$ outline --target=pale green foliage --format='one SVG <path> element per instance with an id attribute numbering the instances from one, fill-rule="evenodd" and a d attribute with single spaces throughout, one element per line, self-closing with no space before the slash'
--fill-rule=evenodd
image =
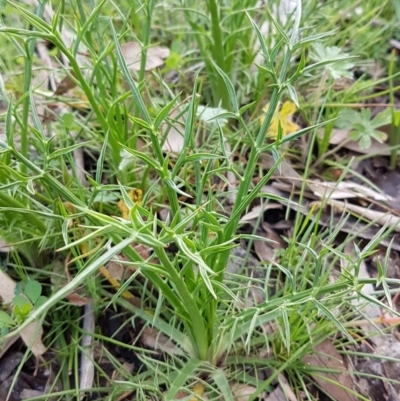
<path id="1" fill-rule="evenodd" d="M 201 121 L 203 121 L 208 124 L 215 126 L 219 125 L 222 128 L 227 124 L 228 120 L 225 116 L 228 111 L 221 108 L 215 108 L 207 106 L 199 105 L 197 108 L 197 115 Z"/>
<path id="2" fill-rule="evenodd" d="M 344 52 L 339 48 L 335 46 L 325 46 L 321 43 L 314 43 L 311 50 L 310 55 L 312 59 L 316 62 L 324 62 L 330 61 L 330 63 L 324 66 L 325 69 L 331 77 L 335 80 L 339 79 L 343 77 L 351 78 L 352 76 L 351 70 L 354 66 L 354 64 L 348 61 L 348 54 Z"/>
<path id="3" fill-rule="evenodd" d="M 351 298 L 357 296 L 364 282 L 351 272 L 330 283 L 330 273 L 346 255 L 334 240 L 341 227 L 331 226 L 321 233 L 315 215 L 296 218 L 285 248 L 279 254 L 279 263 L 264 263 L 268 275 L 261 280 L 238 274 L 238 282 L 226 278 L 231 249 L 242 239 L 259 239 L 252 235 L 239 234 L 240 217 L 259 202 L 282 201 L 279 197 L 262 191 L 280 164 L 282 147 L 289 152 L 300 136 L 315 130 L 337 115 L 322 114 L 320 99 L 328 102 L 325 87 L 338 78 L 351 76 L 353 65 L 339 48 L 328 44 L 345 42 L 330 34 L 324 20 L 315 26 L 316 4 L 299 2 L 295 16 L 282 28 L 272 14 L 258 0 L 219 2 L 166 1 L 96 2 L 94 8 L 79 0 L 76 7 L 62 6 L 50 24 L 15 1 L 13 11 L 21 21 L 18 27 L 1 26 L 2 39 L 12 36 L 25 67 L 23 96 L 8 108 L 6 135 L 0 139 L 0 233 L 26 257 L 35 276 L 22 272 L 24 285 L 10 310 L 0 311 L 3 335 L 12 327 L 14 334 L 47 313 L 46 337 L 60 353 L 66 388 L 70 388 L 70 364 L 78 378 L 80 365 L 75 362 L 82 330 L 77 323 L 78 307 L 66 303 L 66 297 L 81 287 L 89 293 L 100 313 L 115 303 L 127 319 L 125 324 L 140 322 L 178 344 L 179 356 L 166 354 L 162 362 L 140 349 L 140 357 L 148 370 L 125 375 L 124 380 L 111 382 L 114 400 L 124 392 L 135 388 L 135 399 L 174 399 L 180 388 L 190 386 L 207 372 L 210 399 L 234 399 L 230 386 L 231 381 L 253 382 L 259 393 L 272 384 L 283 371 L 295 372 L 291 377 L 303 377 L 301 358 L 322 340 L 340 331 L 341 336 L 351 339 L 344 325 L 346 317 L 331 311 L 341 309 L 352 315 Z M 75 78 L 87 108 L 62 116 L 49 113 L 59 124 L 46 121 L 53 136 L 50 141 L 34 106 L 39 95 L 32 87 L 30 74 L 35 67 L 34 46 L 25 46 L 34 36 L 53 44 L 55 51 L 69 59 L 68 72 Z M 284 136 L 279 131 L 275 143 L 268 135 L 278 106 L 289 96 L 303 114 L 308 110 L 310 81 L 320 87 L 314 112 L 305 125 Z M 119 290 L 106 290 L 99 278 L 99 269 L 118 257 L 136 271 Z M 146 50 L 155 44 L 176 43 L 164 70 L 145 72 Z M 144 45 L 140 72 L 131 72 L 127 66 L 120 46 L 132 36 Z M 262 369 L 275 365 L 273 374 L 261 384 L 246 368 L 249 356 L 259 355 L 268 346 L 274 351 L 272 360 L 258 359 Z M 81 147 L 93 154 L 94 165 L 87 175 L 87 187 L 76 178 L 73 154 Z M 43 267 L 37 260 L 37 252 L 70 264 L 71 281 L 54 284 L 60 278 L 51 265 Z M 168 135 L 163 125 L 178 129 L 183 143 L 179 154 L 171 155 L 162 148 Z M 265 299 L 250 308 L 242 299 L 254 285 L 264 292 Z M 78 43 L 85 44 L 90 67 L 81 68 L 77 62 Z M 142 307 L 130 303 L 122 297 L 129 285 L 136 288 Z M 76 40 L 72 46 L 64 43 L 60 27 L 75 28 Z M 259 157 L 272 152 L 277 164 L 265 172 Z M 263 58 L 257 74 L 252 72 L 255 53 L 261 50 Z M 140 204 L 128 196 L 133 187 L 144 191 Z M 123 365 L 103 347 L 104 353 L 121 373 Z M 340 12 L 330 4 L 323 10 L 333 19 Z M 118 199 L 127 205 L 126 219 L 118 213 Z M 358 132 L 371 117 L 361 112 Z M 378 135 L 377 121 L 371 120 L 370 136 Z M 267 21 L 274 38 L 259 29 Z M 93 335 L 102 344 L 110 340 L 96 331 Z M 369 254 L 363 253 L 351 265 L 358 266 Z M 169 80 L 171 72 L 179 74 L 177 86 Z M 150 257 L 139 252 L 137 244 L 149 249 Z M 305 178 L 314 153 L 308 151 Z M 381 233 L 369 246 L 375 248 L 385 233 Z M 20 148 L 13 134 L 22 136 L 24 146 Z M 78 137 L 70 138 L 68 130 L 80 130 Z M 265 333 L 266 326 L 277 328 L 271 335 Z M 132 344 L 118 344 L 136 352 Z M 258 118 L 267 102 L 261 125 Z M 161 219 L 159 211 L 166 211 L 167 217 Z M 326 46 L 315 42 L 324 38 Z M 318 81 L 325 70 L 324 83 Z M 45 283 L 40 289 L 35 280 Z"/>
<path id="4" fill-rule="evenodd" d="M 386 109 L 371 119 L 371 109 L 361 109 L 360 112 L 350 109 L 346 109 L 338 120 L 336 125 L 340 128 L 350 130 L 349 134 L 349 138 L 354 141 L 358 141 L 361 149 L 368 149 L 371 145 L 371 139 L 373 138 L 380 142 L 386 141 L 387 134 L 379 129 L 391 121 L 391 113 L 390 109 Z"/>

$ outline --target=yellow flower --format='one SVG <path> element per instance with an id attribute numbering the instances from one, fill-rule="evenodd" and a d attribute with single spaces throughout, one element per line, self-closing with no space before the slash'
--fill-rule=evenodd
<path id="1" fill-rule="evenodd" d="M 192 390 L 192 392 L 197 396 L 192 396 L 189 401 L 199 401 L 200 399 L 201 398 L 202 399 L 204 392 L 204 387 L 202 383 L 198 382 L 197 382 L 193 385 Z"/>
<path id="2" fill-rule="evenodd" d="M 285 101 L 282 106 L 280 102 L 277 109 L 276 109 L 270 125 L 268 131 L 267 135 L 271 138 L 276 139 L 278 134 L 278 128 L 280 123 L 282 130 L 282 135 L 285 136 L 292 133 L 296 132 L 300 127 L 296 124 L 292 122 L 292 117 L 296 109 L 295 104 L 289 101 Z M 262 124 L 266 116 L 262 116 L 260 119 L 260 124 Z M 263 109 L 264 112 L 268 111 L 269 103 Z"/>
<path id="3" fill-rule="evenodd" d="M 128 193 L 129 197 L 132 201 L 140 206 L 141 205 L 142 197 L 142 190 L 135 188 Z M 117 203 L 123 218 L 127 220 L 129 219 L 129 209 L 128 207 L 123 200 L 121 200 Z"/>

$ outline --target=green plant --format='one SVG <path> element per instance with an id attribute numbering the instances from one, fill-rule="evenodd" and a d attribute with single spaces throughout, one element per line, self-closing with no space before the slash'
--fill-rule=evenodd
<path id="1" fill-rule="evenodd" d="M 336 123 L 339 128 L 350 130 L 348 138 L 354 141 L 358 141 L 361 149 L 366 149 L 370 147 L 372 138 L 376 139 L 378 142 L 382 142 L 387 138 L 387 134 L 378 129 L 389 123 L 391 119 L 391 114 L 390 109 L 386 109 L 385 111 L 378 114 L 371 120 L 371 109 L 363 109 L 359 112 L 352 110 L 345 110 Z"/>
<path id="2" fill-rule="evenodd" d="M 37 284 L 30 284 L 24 296 L 16 298 L 15 309 L 19 314 L 18 322 L 0 313 L 4 326 L 18 324 L 10 335 L 17 333 L 44 314 L 56 322 L 68 322 L 75 349 L 69 354 L 64 328 L 50 330 L 49 341 L 55 341 L 63 353 L 65 392 L 70 394 L 68 375 L 82 330 L 75 322 L 77 313 L 71 308 L 54 308 L 82 284 L 97 302 L 99 311 L 116 304 L 129 314 L 134 325 L 136 318 L 159 330 L 181 347 L 179 357 L 167 355 L 165 364 L 146 354 L 141 356 L 149 370 L 121 381 L 124 390 L 133 387 L 146 399 L 145 390 L 160 396 L 160 387 L 166 386 L 166 399 L 173 399 L 181 387 L 198 379 L 198 371 L 207 372 L 215 383 L 209 391 L 225 400 L 234 398 L 228 383 L 232 378 L 259 386 L 260 393 L 284 370 L 299 372 L 299 360 L 320 342 L 338 330 L 350 340 L 342 319 L 332 313 L 330 309 L 347 307 L 353 295 L 360 293 L 360 284 L 355 274 L 345 274 L 335 283 L 329 284 L 329 275 L 338 259 L 346 257 L 342 248 L 334 249 L 337 226 L 319 235 L 311 213 L 304 219 L 297 217 L 294 232 L 278 264 L 269 266 L 265 279 L 252 280 L 241 277 L 246 283 L 227 281 L 226 274 L 232 250 L 238 241 L 260 239 L 254 234 L 238 234 L 240 217 L 259 198 L 266 202 L 282 198 L 261 191 L 281 162 L 281 148 L 333 120 L 313 119 L 320 122 L 294 132 L 294 124 L 282 128 L 287 116 L 276 124 L 276 141 L 272 142 L 266 137 L 283 96 L 302 106 L 301 83 L 312 73 L 317 73 L 334 63 L 342 73 L 349 68 L 346 56 L 329 46 L 325 54 L 318 45 L 314 65 L 306 57 L 308 45 L 330 37 L 328 32 L 304 28 L 300 1 L 291 27 L 285 29 L 267 12 L 255 23 L 255 1 L 233 1 L 230 8 L 213 1 L 207 1 L 208 14 L 183 6 L 185 21 L 196 41 L 204 68 L 189 90 L 180 95 L 161 73 L 145 74 L 146 49 L 155 42 L 151 36 L 152 23 L 163 6 L 154 1 L 136 3 L 127 11 L 101 0 L 92 11 L 87 11 L 82 1 L 69 9 L 77 19 L 74 45 L 67 47 L 60 30 L 68 20 L 63 4 L 49 23 L 39 16 L 18 5 L 14 6 L 34 30 L 1 26 L 0 33 L 11 36 L 27 61 L 27 68 L 32 68 L 31 38 L 45 39 L 70 62 L 70 67 L 62 70 L 85 95 L 85 110 L 71 109 L 59 119 L 58 136 L 49 139 L 35 108 L 37 91 L 27 83 L 22 97 L 9 102 L 6 118 L 6 139 L 0 139 L 1 164 L 0 186 L 1 234 L 22 253 L 36 270 L 42 267 L 35 259 L 38 253 L 70 261 L 71 281 L 63 286 L 54 286 L 47 299 L 41 304 Z M 148 285 L 138 284 L 142 308 L 123 299 L 124 286 L 114 294 L 102 287 L 95 274 L 110 261 L 122 257 Z M 267 343 L 271 344 L 275 354 L 273 375 L 261 386 L 253 376 L 236 368 L 238 364 L 249 364 L 253 354 Z M 135 75 L 127 67 L 120 44 L 130 35 L 137 36 L 143 45 L 140 71 Z M 272 270 L 277 273 L 275 293 L 266 301 L 251 307 L 241 307 L 247 286 L 257 285 L 269 289 Z M 77 166 L 72 153 L 81 148 L 94 154 L 95 164 L 87 176 L 88 188 L 74 176 Z M 164 125 L 182 132 L 182 149 L 176 156 L 163 150 L 169 134 Z M 247 70 L 254 58 L 254 37 L 259 42 L 264 60 L 256 80 L 247 79 Z M 276 29 L 275 44 L 267 43 L 259 28 L 264 18 Z M 40 156 L 31 158 L 26 146 L 19 147 L 14 134 L 21 130 Z M 272 153 L 276 163 L 266 174 L 258 165 L 262 153 Z M 89 66 L 84 68 L 77 61 L 80 42 L 86 46 Z M 229 193 L 220 184 L 234 185 L 227 180 L 228 173 L 235 177 L 234 204 L 229 204 Z M 249 114 L 265 105 L 264 96 L 269 96 L 269 105 L 262 120 Z M 253 103 L 244 100 L 242 85 L 257 92 Z M 134 347 L 113 339 L 106 339 L 96 332 L 93 337 L 130 349 Z M 145 16 L 145 24 L 133 34 L 129 27 L 130 18 L 139 28 L 139 16 Z M 118 198 L 127 206 L 127 216 L 120 217 L 116 202 Z M 143 199 L 135 200 L 129 195 L 132 188 L 143 190 Z M 269 337 L 263 330 L 268 322 L 277 326 L 276 332 Z M 86 141 L 78 143 L 68 133 L 77 130 Z M 245 166 L 235 160 L 234 152 L 247 156 Z M 354 266 L 369 255 L 366 251 L 351 262 Z M 147 246 L 149 257 L 140 253 L 135 245 Z M 111 354 L 106 354 L 117 370 L 121 365 Z M 159 209 L 168 209 L 168 218 L 160 219 Z M 98 18 L 116 11 L 118 19 Z M 25 114 L 28 104 L 33 123 L 29 124 Z M 211 34 L 206 33 L 204 21 L 211 23 Z M 309 151 L 306 168 L 307 175 L 312 155 Z M 174 114 L 176 110 L 184 117 L 184 123 Z M 120 392 L 119 386 L 113 386 L 113 396 Z M 207 96 L 206 86 L 211 88 L 212 97 Z M 223 363 L 228 374 L 217 368 Z M 212 101 L 216 108 L 203 106 Z M 259 357 L 257 363 L 267 366 Z"/>
<path id="3" fill-rule="evenodd" d="M 17 293 L 12 302 L 14 308 L 13 312 L 18 321 L 23 321 L 28 316 L 32 309 L 40 307 L 47 299 L 45 296 L 41 295 L 42 291 L 42 287 L 40 283 L 36 280 L 32 280 L 27 282 L 23 287 L 22 293 Z"/>
<path id="4" fill-rule="evenodd" d="M 222 71 L 234 85 L 236 91 L 242 86 L 241 82 L 249 79 L 247 75 L 255 56 L 254 51 L 255 39 L 254 32 L 248 18 L 243 10 L 247 10 L 253 18 L 257 17 L 258 24 L 265 22 L 266 14 L 255 15 L 254 11 L 258 3 L 254 0 L 239 1 L 234 0 L 226 4 L 221 4 L 214 0 L 206 0 L 206 9 L 189 1 L 182 1 L 182 7 L 185 17 L 191 28 L 188 35 L 193 35 L 202 59 L 205 64 L 206 78 L 204 84 L 211 87 L 211 98 L 206 100 L 216 106 L 220 104 L 225 109 L 232 111 L 231 95 L 222 76 L 218 70 Z"/>
<path id="5" fill-rule="evenodd" d="M 311 71 L 320 65 L 306 66 L 301 63 L 293 76 L 287 77 L 288 67 L 291 59 L 312 37 L 298 38 L 301 14 L 299 6 L 295 25 L 289 38 L 275 22 L 283 38 L 273 54 L 269 52 L 255 23 L 250 21 L 260 41 L 266 62 L 266 69 L 274 83 L 274 89 L 264 121 L 256 137 L 252 134 L 242 116 L 247 107 L 240 108 L 232 82 L 226 74 L 216 63 L 210 61 L 223 83 L 229 96 L 230 108 L 234 111 L 225 115 L 237 120 L 252 145 L 246 168 L 240 178 L 235 204 L 229 218 L 217 212 L 220 194 L 209 191 L 212 180 L 232 168 L 220 144 L 218 152 L 210 153 L 197 149 L 195 143 L 196 85 L 188 107 L 188 115 L 185 128 L 183 150 L 170 170 L 168 155 L 163 154 L 157 132 L 165 117 L 175 104 L 175 98 L 153 118 L 149 114 L 138 88 L 127 69 L 114 28 L 110 26 L 119 66 L 130 88 L 132 96 L 141 117 L 131 117 L 134 122 L 147 131 L 154 153 L 154 159 L 144 153 L 123 145 L 118 145 L 139 159 L 149 168 L 155 171 L 166 192 L 171 211 L 171 220 L 162 223 L 145 203 L 141 207 L 131 201 L 124 187 L 120 186 L 124 201 L 129 209 L 129 221 L 123 222 L 90 209 L 67 188 L 54 180 L 45 164 L 43 169 L 33 166 L 22 153 L 16 150 L 10 137 L 8 143 L 2 143 L 3 151 L 18 159 L 26 168 L 30 168 L 39 178 L 43 185 L 51 185 L 51 191 L 72 203 L 77 213 L 71 215 L 64 208 L 65 218 L 72 219 L 83 217 L 94 224 L 91 233 L 70 243 L 67 226 L 63 223 L 63 237 L 68 243 L 63 249 L 76 249 L 81 244 L 106 235 L 113 246 L 95 261 L 89 259 L 82 274 L 77 276 L 67 287 L 72 288 L 121 251 L 133 264 L 142 264 L 141 273 L 157 286 L 168 303 L 181 318 L 185 328 L 184 335 L 188 336 L 193 356 L 215 363 L 226 350 L 215 330 L 218 318 L 219 299 L 222 293 L 233 295 L 224 283 L 224 274 L 240 217 L 253 200 L 261 195 L 260 190 L 269 179 L 280 160 L 260 181 L 254 188 L 250 186 L 260 153 L 272 151 L 278 156 L 278 146 L 295 139 L 316 127 L 310 127 L 280 139 L 277 143 L 265 144 L 265 137 L 280 98 L 285 91 L 296 98 L 293 83 L 304 73 Z M 33 14 L 21 8 L 16 7 L 38 29 L 32 35 L 47 38 L 68 57 L 75 74 L 77 83 L 82 87 L 104 130 L 108 131 L 108 123 L 98 106 L 95 98 L 72 54 L 64 45 L 60 36 L 55 29 L 56 20 L 51 27 Z M 178 198 L 179 194 L 187 195 L 181 188 L 179 173 L 190 164 L 194 170 L 196 179 L 195 204 L 186 206 L 190 211 L 186 218 L 181 217 L 183 205 Z M 134 249 L 127 245 L 134 242 L 152 247 L 160 264 L 154 264 L 142 259 Z M 283 66 L 279 73 L 274 70 L 274 60 L 280 48 L 285 54 Z M 236 330 L 231 341 L 243 334 L 244 327 L 249 327 L 249 314 Z M 179 249 L 177 256 L 172 260 L 164 248 L 173 242 Z M 52 297 L 27 320 L 29 321 L 56 302 Z M 32 33 L 1 28 L 3 32 L 31 37 Z M 142 317 L 156 325 L 153 318 L 140 311 Z M 101 7 L 101 2 L 88 19 L 94 19 Z M 42 136 L 37 136 L 45 150 L 47 145 Z M 61 155 L 71 151 L 76 147 L 70 147 L 62 150 Z M 214 159 L 220 159 L 220 169 L 215 168 Z M 98 183 L 91 181 L 94 189 L 98 188 Z M 208 196 L 205 202 L 202 195 L 208 192 Z M 47 165 L 54 158 L 49 156 Z M 217 135 L 224 136 L 221 130 Z M 180 264 L 184 267 L 180 273 Z M 198 266 L 199 274 L 195 273 Z"/>

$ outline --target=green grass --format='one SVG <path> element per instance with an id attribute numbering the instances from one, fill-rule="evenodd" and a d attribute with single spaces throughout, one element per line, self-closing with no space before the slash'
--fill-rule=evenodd
<path id="1" fill-rule="evenodd" d="M 1 94 L 8 107 L 2 116 L 7 137 L 0 139 L 0 236 L 15 246 L 3 264 L 17 282 L 38 281 L 47 300 L 9 329 L 15 334 L 39 317 L 44 317 L 45 345 L 56 349 L 62 390 L 52 389 L 56 399 L 78 399 L 80 340 L 82 336 L 81 313 L 64 298 L 80 287 L 95 302 L 95 314 L 100 317 L 106 308 L 118 310 L 129 325 L 154 327 L 180 345 L 182 356 L 166 355 L 162 361 L 151 352 L 103 336 L 100 322 L 93 335 L 101 354 L 122 377 L 115 383 L 97 360 L 93 393 L 112 401 L 131 389 L 137 399 L 173 399 L 181 388 L 189 389 L 201 378 L 208 398 L 232 400 L 231 381 L 257 386 L 257 395 L 271 387 L 281 372 L 289 373 L 292 388 L 314 399 L 307 386 L 312 380 L 300 360 L 315 346 L 335 334 L 352 345 L 355 341 L 345 324 L 356 308 L 351 302 L 368 280 L 359 280 L 355 274 L 358 265 L 369 256 L 388 232 L 383 230 L 350 261 L 350 269 L 332 284 L 329 279 L 341 260 L 350 258 L 335 241 L 339 229 L 334 226 L 321 230 L 311 216 L 295 215 L 293 230 L 278 264 L 266 264 L 267 277 L 253 281 L 265 288 L 266 301 L 256 306 L 238 308 L 236 297 L 246 293 L 246 284 L 233 292 L 224 273 L 235 242 L 256 240 L 257 226 L 251 236 L 240 231 L 240 217 L 261 198 L 268 203 L 282 198 L 260 192 L 271 178 L 284 152 L 301 161 L 305 179 L 333 161 L 324 159 L 334 121 L 345 109 L 374 98 L 378 84 L 381 95 L 393 95 L 398 88 L 395 64 L 389 53 L 388 40 L 399 35 L 398 21 L 392 17 L 392 2 L 368 1 L 360 18 L 352 2 L 305 1 L 290 25 L 282 27 L 268 8 L 261 8 L 255 0 L 220 2 L 209 0 L 194 6 L 190 1 L 94 2 L 90 6 L 81 0 L 57 4 L 52 21 L 43 21 L 43 8 L 33 9 L 16 2 L 7 2 L 0 31 L 4 46 L 0 52 Z M 55 77 L 69 76 L 77 86 L 75 98 L 55 97 L 34 78 L 43 65 L 34 50 L 36 42 L 50 42 Z M 99 269 L 120 254 L 138 271 L 128 288 L 142 300 L 143 309 L 131 304 L 99 278 Z M 284 137 L 280 131 L 276 140 L 267 139 L 268 129 L 281 100 L 291 100 L 299 105 L 298 117 L 306 128 Z M 121 362 L 108 350 L 116 345 L 137 352 L 146 369 L 137 373 L 123 372 Z M 139 71 L 133 73 L 127 68 L 120 45 L 133 39 L 143 44 Z M 169 47 L 172 53 L 161 70 L 145 71 L 149 47 L 159 44 Z M 182 132 L 184 147 L 177 157 L 163 151 L 166 124 Z M 212 124 L 203 122 L 195 115 L 199 105 L 221 108 L 223 114 Z M 361 72 L 352 86 L 337 90 L 333 73 L 349 75 L 355 67 Z M 78 179 L 75 151 L 84 148 L 88 185 Z M 228 172 L 237 177 L 234 205 L 229 204 L 229 193 L 222 188 Z M 277 164 L 267 173 L 258 162 L 263 153 L 273 153 Z M 263 381 L 243 367 L 272 368 L 273 374 Z M 256 73 L 252 68 L 257 42 L 265 60 Z M 367 70 L 376 59 L 385 72 L 374 80 Z M 142 203 L 135 203 L 128 194 L 133 187 L 143 191 Z M 73 45 L 66 44 L 61 32 L 64 27 L 75 33 Z M 131 243 L 151 247 L 151 258 L 143 257 Z M 72 279 L 66 284 L 57 265 L 66 263 Z M 129 209 L 128 219 L 123 219 L 116 203 L 122 199 Z M 225 143 L 247 162 L 243 164 L 230 156 Z M 54 109 L 54 101 L 60 101 L 66 111 L 61 117 Z M 78 64 L 82 44 L 89 67 Z M 267 20 L 270 34 L 264 38 L 259 30 Z M 176 109 L 186 117 L 184 127 L 173 113 Z M 258 356 L 264 348 L 272 351 L 269 360 Z M 169 218 L 161 221 L 159 209 L 168 209 Z M 261 127 L 259 121 L 265 104 L 269 104 Z M 325 57 L 318 56 L 317 42 L 323 46 Z M 318 130 L 325 130 L 322 140 L 316 135 Z M 68 60 L 69 66 L 59 64 L 62 57 Z M 299 145 L 306 137 L 308 148 Z M 129 164 L 120 167 L 129 154 Z M 372 19 L 377 26 L 370 30 Z M 171 82 L 172 73 L 179 79 Z"/>

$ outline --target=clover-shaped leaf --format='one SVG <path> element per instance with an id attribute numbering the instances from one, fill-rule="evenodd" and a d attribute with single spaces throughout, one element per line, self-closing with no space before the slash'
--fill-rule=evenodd
<path id="1" fill-rule="evenodd" d="M 24 291 L 26 295 L 31 301 L 34 305 L 36 303 L 40 296 L 42 291 L 42 287 L 40 283 L 35 280 L 33 280 L 28 282 L 25 286 L 25 287 Z"/>

